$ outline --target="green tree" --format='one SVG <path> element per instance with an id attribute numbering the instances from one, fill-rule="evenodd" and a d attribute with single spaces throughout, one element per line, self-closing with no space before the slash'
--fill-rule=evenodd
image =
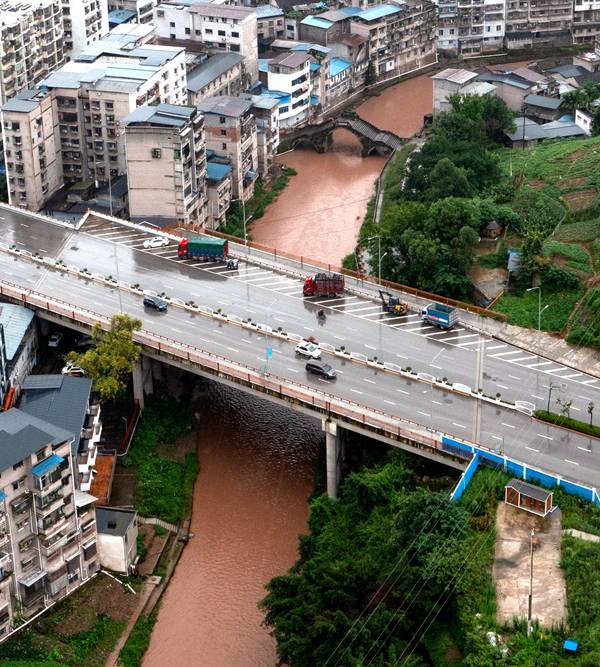
<path id="1" fill-rule="evenodd" d="M 141 354 L 141 346 L 133 342 L 132 337 L 133 332 L 141 328 L 141 321 L 124 314 L 117 314 L 111 317 L 110 330 L 104 331 L 99 324 L 94 325 L 92 333 L 93 343 L 92 347 L 84 353 L 70 352 L 66 357 L 73 363 L 83 369 L 94 382 L 94 388 L 104 400 L 115 398 L 126 390 L 133 369 Z"/>
<path id="2" fill-rule="evenodd" d="M 365 86 L 369 86 L 373 84 L 377 81 L 377 74 L 374 66 L 372 61 L 369 61 L 365 74 Z"/>
<path id="3" fill-rule="evenodd" d="M 591 131 L 592 136 L 596 136 L 600 135 L 600 107 L 597 107 L 594 111 L 592 120 Z"/>
<path id="4" fill-rule="evenodd" d="M 475 134 L 471 136 L 471 140 L 487 142 L 494 144 L 503 142 L 503 131 L 515 131 L 514 114 L 499 97 L 491 94 L 481 95 L 474 95 L 455 93 L 449 97 L 452 113 L 469 126 L 477 128 Z"/>
<path id="5" fill-rule="evenodd" d="M 438 161 L 431 173 L 429 180 L 430 184 L 424 195 L 424 200 L 433 201 L 447 197 L 470 197 L 473 193 L 472 189 L 469 183 L 465 170 L 457 167 L 449 158 L 445 157 Z"/>

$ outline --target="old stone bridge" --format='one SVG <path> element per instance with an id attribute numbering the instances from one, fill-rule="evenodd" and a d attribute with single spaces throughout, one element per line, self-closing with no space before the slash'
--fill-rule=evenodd
<path id="1" fill-rule="evenodd" d="M 319 124 L 310 124 L 294 130 L 285 135 L 285 141 L 293 148 L 299 145 L 310 145 L 319 153 L 324 153 L 330 148 L 333 142 L 333 131 L 338 128 L 345 128 L 357 136 L 361 142 L 362 150 L 362 156 L 365 157 L 373 153 L 381 155 L 388 155 L 403 145 L 404 140 L 391 132 L 381 130 L 363 119 L 355 112 L 345 112 L 339 116 L 327 120 Z"/>

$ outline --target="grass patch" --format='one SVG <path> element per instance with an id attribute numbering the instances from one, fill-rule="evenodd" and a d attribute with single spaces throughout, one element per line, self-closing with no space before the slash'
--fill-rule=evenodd
<path id="1" fill-rule="evenodd" d="M 571 290 L 547 291 L 542 294 L 542 307 L 548 304 L 548 308 L 542 313 L 541 324 L 542 331 L 559 332 L 563 330 L 567 322 L 571 312 L 581 295 L 584 288 L 580 287 Z M 505 295 L 494 305 L 494 310 L 505 313 L 508 318 L 508 323 L 520 326 L 537 329 L 538 323 L 538 296 L 537 291 L 525 292 L 518 295 Z"/>
<path id="2" fill-rule="evenodd" d="M 571 268 L 591 274 L 592 272 L 589 255 L 580 245 L 564 243 L 556 240 L 549 240 L 544 244 L 543 251 L 544 255 L 553 258 L 557 256 L 561 256 L 567 259 L 567 265 Z"/>
<path id="3" fill-rule="evenodd" d="M 123 647 L 119 655 L 120 664 L 124 667 L 140 667 L 142 663 L 143 657 L 149 645 L 152 631 L 157 619 L 158 609 L 156 609 L 149 615 L 140 615 L 135 624 L 127 641 Z"/>
<path id="4" fill-rule="evenodd" d="M 548 412 L 544 410 L 536 410 L 534 414 L 537 419 L 547 422 L 565 427 L 600 439 L 600 426 L 591 425 L 588 423 L 552 412 Z"/>
<path id="5" fill-rule="evenodd" d="M 571 328 L 566 340 L 571 344 L 576 345 L 580 344 L 600 348 L 600 288 L 596 287 L 589 291 L 580 307 L 574 316 Z"/>
<path id="6" fill-rule="evenodd" d="M 596 218 L 589 220 L 584 220 L 567 223 L 563 223 L 556 232 L 553 237 L 555 240 L 570 243 L 576 242 L 587 243 L 594 241 L 600 237 L 600 219 Z"/>
<path id="7" fill-rule="evenodd" d="M 157 453 L 157 447 L 162 443 L 173 445 L 179 437 L 191 430 L 191 415 L 189 408 L 173 401 L 153 399 L 149 401 L 138 426 L 130 451 L 123 460 L 123 466 L 136 466 L 137 476 L 135 494 L 135 507 L 142 516 L 155 516 L 168 522 L 177 524 L 182 520 L 191 500 L 193 485 L 198 469 L 197 456 L 193 453 L 186 454 L 184 462 L 180 463 L 162 458 Z"/>
<path id="8" fill-rule="evenodd" d="M 600 272 L 600 237 L 593 242 L 592 247 L 592 252 L 594 264 L 595 271 Z"/>

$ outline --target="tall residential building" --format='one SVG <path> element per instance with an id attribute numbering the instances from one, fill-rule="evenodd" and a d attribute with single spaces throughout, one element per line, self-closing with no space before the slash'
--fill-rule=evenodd
<path id="1" fill-rule="evenodd" d="M 212 53 L 232 51 L 243 55 L 247 77 L 246 88 L 258 79 L 258 60 L 257 17 L 253 8 L 204 2 L 200 2 L 187 5 L 173 1 L 160 3 L 154 10 L 154 23 L 156 27 L 156 33 L 162 43 L 170 44 L 174 43 L 181 44 L 192 50 L 199 47 Z"/>
<path id="2" fill-rule="evenodd" d="M 137 17 L 136 22 L 142 24 L 152 22 L 153 16 L 153 10 L 157 3 L 157 0 L 108 0 L 108 11 L 119 10 L 128 10 L 134 12 Z"/>
<path id="3" fill-rule="evenodd" d="M 98 571 L 97 536 L 93 497 L 78 491 L 75 484 L 76 468 L 71 452 L 73 434 L 15 408 L 0 414 L 0 638 L 19 625 L 23 618 L 28 619 L 66 595 Z"/>
<path id="4" fill-rule="evenodd" d="M 124 119 L 130 216 L 132 220 L 145 220 L 159 225 L 188 224 L 197 227 L 204 226 L 207 217 L 206 180 L 206 144 L 204 136 L 204 120 L 196 107 L 162 104 L 155 106 L 138 108 Z"/>
<path id="5" fill-rule="evenodd" d="M 283 128 L 289 128 L 308 121 L 311 108 L 311 58 L 308 53 L 301 51 L 290 51 L 281 53 L 269 61 L 266 82 L 269 91 L 278 96 L 279 102 L 279 125 Z"/>
<path id="6" fill-rule="evenodd" d="M 215 156 L 230 164 L 232 169 L 232 189 L 234 200 L 243 198 L 246 202 L 254 194 L 254 184 L 258 171 L 257 138 L 256 121 L 252 112 L 252 101 L 241 98 L 223 96 L 204 99 L 199 105 L 200 110 L 204 115 L 205 132 L 207 148 L 214 152 Z"/>
<path id="7" fill-rule="evenodd" d="M 0 405 L 3 410 L 9 409 L 16 401 L 22 384 L 35 363 L 37 352 L 37 328 L 34 311 L 19 305 L 4 303 L 0 303 Z"/>
<path id="8" fill-rule="evenodd" d="M 5 105 L 3 129 L 6 150 L 19 150 L 21 161 L 7 160 L 7 174 L 12 188 L 11 203 L 37 211 L 64 182 L 87 181 L 105 182 L 110 178 L 125 173 L 126 164 L 122 120 L 138 106 L 160 103 L 182 104 L 187 101 L 185 53 L 183 49 L 148 44 L 147 39 L 153 30 L 151 26 L 127 24 L 95 43 L 80 55 L 77 60 L 66 64 L 45 78 L 37 93 L 18 103 Z M 39 161 L 45 157 L 45 170 L 39 168 Z M 29 128 L 25 134 L 21 134 L 21 127 Z M 27 162 L 25 156 L 32 156 Z"/>
<path id="9" fill-rule="evenodd" d="M 519 49 L 539 46 L 546 47 L 571 45 L 573 38 L 571 32 L 573 23 L 574 7 L 573 0 L 506 0 L 506 29 L 505 48 L 510 49 Z"/>
<path id="10" fill-rule="evenodd" d="M 62 0 L 64 28 L 64 46 L 66 54 L 69 58 L 75 58 L 90 45 L 108 33 L 108 11 L 107 0 Z"/>
<path id="11" fill-rule="evenodd" d="M 63 36 L 63 18 L 61 0 L 33 0 L 29 3 L 4 0 L 0 5 L 0 41 L 2 48 L 0 63 L 0 103 L 4 103 L 19 92 L 34 86 L 49 73 L 64 63 Z"/>

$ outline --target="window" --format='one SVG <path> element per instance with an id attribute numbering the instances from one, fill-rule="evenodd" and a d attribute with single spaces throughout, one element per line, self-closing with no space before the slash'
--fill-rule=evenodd
<path id="1" fill-rule="evenodd" d="M 42 461 L 40 460 L 44 459 L 45 455 L 46 447 L 42 448 L 36 452 L 36 457 L 37 461 Z"/>
<path id="2" fill-rule="evenodd" d="M 181 150 L 179 149 L 174 149 L 174 159 L 181 159 Z"/>
<path id="3" fill-rule="evenodd" d="M 235 38 L 238 38 L 239 36 L 239 32 L 232 31 L 231 36 Z"/>
<path id="4" fill-rule="evenodd" d="M 219 119 L 220 124 L 225 124 L 226 122 L 226 117 L 222 116 L 220 116 Z"/>
<path id="5" fill-rule="evenodd" d="M 227 131 L 225 129 L 221 129 L 220 132 L 221 136 L 225 136 L 227 135 Z"/>
<path id="6" fill-rule="evenodd" d="M 226 143 L 222 143 L 222 150 L 226 150 L 227 149 L 227 145 Z"/>
<path id="7" fill-rule="evenodd" d="M 13 465 L 13 470 L 17 470 L 21 467 L 23 467 L 24 463 L 22 460 Z"/>
<path id="8" fill-rule="evenodd" d="M 191 29 L 186 27 L 185 29 L 185 33 L 186 35 L 190 35 L 191 33 Z"/>
<path id="9" fill-rule="evenodd" d="M 152 158 L 156 159 L 160 159 L 161 157 L 161 149 L 159 148 L 154 148 L 151 150 L 151 154 Z"/>
<path id="10" fill-rule="evenodd" d="M 174 22 L 170 22 L 169 25 L 172 29 L 173 28 L 175 27 L 175 23 Z"/>
<path id="11" fill-rule="evenodd" d="M 226 32 L 223 30 L 218 30 L 218 35 L 221 36 L 226 36 Z"/>
<path id="12" fill-rule="evenodd" d="M 205 31 L 208 34 L 213 34 L 213 30 L 208 28 L 206 28 Z"/>

